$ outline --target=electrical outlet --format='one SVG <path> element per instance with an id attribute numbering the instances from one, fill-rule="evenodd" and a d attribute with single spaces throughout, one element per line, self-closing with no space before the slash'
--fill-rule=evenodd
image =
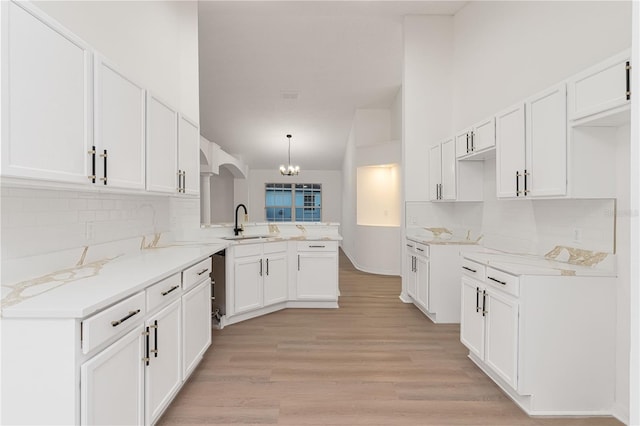
<path id="1" fill-rule="evenodd" d="M 574 228 L 573 231 L 573 238 L 574 242 L 581 242 L 582 238 L 582 229 L 580 228 Z"/>
<path id="2" fill-rule="evenodd" d="M 94 223 L 92 222 L 86 222 L 85 233 L 85 239 L 88 241 L 92 241 L 94 237 Z"/>

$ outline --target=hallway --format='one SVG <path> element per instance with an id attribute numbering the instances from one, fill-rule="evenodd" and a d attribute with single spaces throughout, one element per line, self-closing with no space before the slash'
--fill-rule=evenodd
<path id="1" fill-rule="evenodd" d="M 413 306 L 399 301 L 400 278 L 366 274 L 356 270 L 341 251 L 340 258 L 340 308 L 336 310 L 289 309 L 229 326 L 223 330 L 214 330 L 212 347 L 158 424 L 277 424 L 302 425 L 619 425 L 618 421 L 611 418 L 546 419 L 528 417 L 488 378 L 466 357 L 467 351 L 459 342 L 459 325 L 435 325 Z"/>

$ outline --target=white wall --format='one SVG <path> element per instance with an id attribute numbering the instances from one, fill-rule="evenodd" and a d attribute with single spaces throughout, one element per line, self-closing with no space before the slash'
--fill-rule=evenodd
<path id="1" fill-rule="evenodd" d="M 446 16 L 406 16 L 404 20 L 404 56 L 403 79 L 403 137 L 404 197 L 405 201 L 428 201 L 428 171 L 426 166 L 428 162 L 428 146 L 450 136 L 451 132 L 452 87 L 451 82 L 453 51 L 453 18 Z"/>
<path id="2" fill-rule="evenodd" d="M 400 275 L 401 269 L 402 255 L 395 249 L 401 242 L 401 226 L 370 226 L 357 223 L 356 212 L 361 206 L 357 200 L 361 195 L 358 188 L 361 184 L 358 180 L 359 168 L 386 164 L 401 163 L 401 146 L 398 139 L 401 126 L 402 106 L 402 95 L 399 91 L 390 109 L 362 109 L 356 110 L 343 161 L 343 209 L 341 227 L 341 232 L 343 239 L 342 248 L 356 268 L 367 272 L 390 275 Z M 395 176 L 397 188 L 401 188 L 402 166 L 400 172 Z M 398 191 L 396 201 L 401 208 L 401 191 Z"/>
<path id="3" fill-rule="evenodd" d="M 35 4 L 121 68 L 125 74 L 145 87 L 195 121 L 199 122 L 198 35 L 197 1 L 34 1 Z"/>
<path id="4" fill-rule="evenodd" d="M 342 209 L 342 172 L 333 170 L 302 170 L 298 176 L 282 176 L 278 170 L 274 168 L 273 170 L 250 170 L 249 177 L 246 182 L 248 192 L 247 205 L 250 222 L 265 222 L 265 183 L 311 183 L 322 184 L 322 221 L 339 223 L 341 219 Z M 240 183 L 241 179 L 236 179 L 236 183 Z M 237 197 L 236 203 L 241 202 Z"/>
<path id="5" fill-rule="evenodd" d="M 212 175 L 211 180 L 211 223 L 229 223 L 234 221 L 234 176 L 224 166 L 219 168 L 219 175 Z"/>
<path id="6" fill-rule="evenodd" d="M 456 14 L 454 19 L 453 94 L 453 130 L 463 129 L 526 97 L 546 88 L 599 61 L 630 46 L 631 2 L 551 1 L 481 2 L 470 2 Z"/>

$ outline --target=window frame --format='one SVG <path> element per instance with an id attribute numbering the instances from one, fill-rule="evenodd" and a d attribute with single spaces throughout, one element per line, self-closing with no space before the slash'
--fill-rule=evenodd
<path id="1" fill-rule="evenodd" d="M 295 183 L 267 182 L 265 185 L 265 205 L 264 210 L 265 220 L 270 223 L 322 222 L 322 184 L 318 183 Z M 271 198 L 279 199 L 277 195 L 278 190 L 291 193 L 286 197 L 291 199 L 291 205 L 277 204 L 270 204 L 269 200 L 271 191 Z M 280 215 L 283 215 L 283 220 L 274 219 L 276 214 L 269 215 L 269 209 L 281 209 Z M 305 219 L 307 211 L 310 213 L 311 220 Z M 302 205 L 295 203 L 300 195 L 301 199 Z M 297 213 L 298 210 L 302 210 L 302 219 Z M 290 219 L 286 220 L 288 210 L 290 213 Z M 314 217 L 317 211 L 318 217 Z"/>

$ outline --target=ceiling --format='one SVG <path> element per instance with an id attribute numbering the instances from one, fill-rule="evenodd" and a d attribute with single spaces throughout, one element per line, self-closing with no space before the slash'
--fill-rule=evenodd
<path id="1" fill-rule="evenodd" d="M 287 134 L 292 134 L 291 145 L 292 162 L 307 170 L 340 170 L 355 110 L 359 108 L 389 108 L 400 87 L 402 79 L 402 16 L 410 14 L 455 14 L 467 2 L 453 1 L 434 2 L 424 1 L 199 1 L 200 123 L 202 135 L 228 152 L 239 157 L 252 169 L 274 169 L 287 161 Z"/>

